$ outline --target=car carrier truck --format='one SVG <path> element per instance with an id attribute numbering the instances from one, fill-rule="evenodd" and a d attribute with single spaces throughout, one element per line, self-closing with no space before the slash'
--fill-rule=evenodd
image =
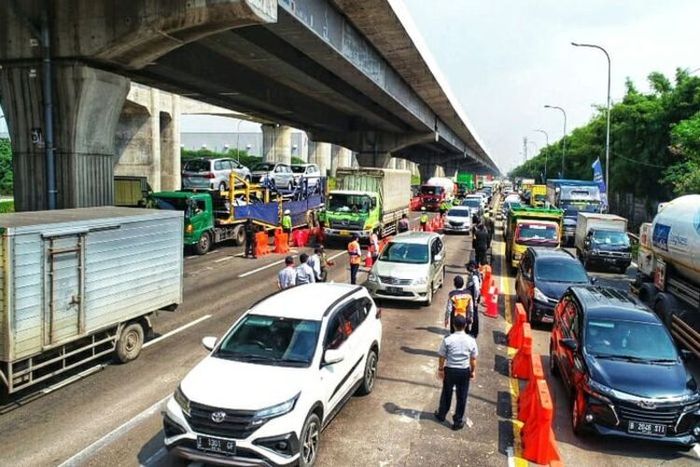
<path id="1" fill-rule="evenodd" d="M 151 328 L 149 317 L 159 310 L 174 310 L 183 299 L 182 213 L 134 208 L 96 207 L 88 208 L 16 213 L 0 215 L 0 397 L 26 389 L 45 381 L 56 379 L 113 353 L 121 363 L 136 359 Z"/>
<path id="2" fill-rule="evenodd" d="M 409 171 L 378 168 L 338 168 L 336 176 L 336 189 L 329 192 L 323 217 L 325 235 L 330 238 L 350 237 L 354 232 L 362 239 L 367 239 L 375 231 L 384 236 L 397 232 L 398 222 L 404 214 L 408 214 L 411 195 L 410 183 L 411 175 Z"/>
<path id="3" fill-rule="evenodd" d="M 657 214 L 651 223 L 642 224 L 640 231 L 640 243 L 637 261 L 638 271 L 635 281 L 631 286 L 633 292 L 637 293 L 642 300 L 649 304 L 666 325 L 677 342 L 700 358 L 700 195 L 687 195 L 675 199 L 664 206 Z"/>

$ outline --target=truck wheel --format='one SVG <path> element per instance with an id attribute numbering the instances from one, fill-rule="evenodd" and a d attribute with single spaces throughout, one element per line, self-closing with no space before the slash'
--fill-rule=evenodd
<path id="1" fill-rule="evenodd" d="M 239 225 L 234 228 L 233 236 L 234 244 L 237 246 L 242 246 L 245 242 L 245 231 L 242 225 Z"/>
<path id="2" fill-rule="evenodd" d="M 122 363 L 126 363 L 137 358 L 142 348 L 144 341 L 144 331 L 142 326 L 137 323 L 131 323 L 124 327 L 116 344 L 115 352 L 118 360 Z"/>
<path id="3" fill-rule="evenodd" d="M 657 293 L 657 290 L 653 283 L 645 282 L 639 288 L 639 299 L 647 305 L 652 306 Z"/>
<path id="4" fill-rule="evenodd" d="M 201 236 L 197 244 L 195 245 L 194 250 L 197 255 L 204 255 L 210 250 L 211 246 L 211 236 L 209 232 L 204 232 Z"/>

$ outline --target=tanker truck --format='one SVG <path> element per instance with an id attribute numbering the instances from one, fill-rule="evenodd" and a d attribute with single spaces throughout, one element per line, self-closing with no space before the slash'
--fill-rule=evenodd
<path id="1" fill-rule="evenodd" d="M 648 304 L 663 321 L 677 342 L 700 358 L 700 195 L 686 195 L 673 200 L 661 208 L 651 223 L 643 224 L 640 229 L 640 245 L 637 259 L 638 267 L 637 277 L 630 287 L 641 300 Z"/>
<path id="2" fill-rule="evenodd" d="M 421 186 L 420 198 L 421 200 L 421 206 L 428 210 L 437 211 L 444 200 L 450 202 L 453 200 L 455 192 L 455 184 L 451 179 L 443 177 L 431 177 L 428 181 Z"/>

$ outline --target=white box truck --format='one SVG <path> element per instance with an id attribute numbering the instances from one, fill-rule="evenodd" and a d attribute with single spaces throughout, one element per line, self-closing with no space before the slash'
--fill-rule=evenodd
<path id="1" fill-rule="evenodd" d="M 72 370 L 112 353 L 122 362 L 133 360 L 139 355 L 145 336 L 150 333 L 149 315 L 161 309 L 174 310 L 183 299 L 183 212 L 111 207 L 88 208 L 18 213 L 0 215 L 0 396 L 14 393 Z"/>
<path id="2" fill-rule="evenodd" d="M 611 269 L 616 269 L 623 272 L 628 268 L 631 262 L 631 246 L 627 232 L 627 219 L 616 215 L 584 212 L 578 212 L 575 235 L 575 246 L 577 254 L 587 269 L 592 265 L 596 265 Z"/>

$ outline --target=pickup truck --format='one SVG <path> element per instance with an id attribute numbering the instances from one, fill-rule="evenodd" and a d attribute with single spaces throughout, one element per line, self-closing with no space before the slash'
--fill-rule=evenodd
<path id="1" fill-rule="evenodd" d="M 620 273 L 626 271 L 631 262 L 631 247 L 627 231 L 627 219 L 616 215 L 579 212 L 577 220 L 575 239 L 575 244 L 577 255 L 587 269 L 592 265 L 597 265 L 609 268 L 618 269 Z"/>

